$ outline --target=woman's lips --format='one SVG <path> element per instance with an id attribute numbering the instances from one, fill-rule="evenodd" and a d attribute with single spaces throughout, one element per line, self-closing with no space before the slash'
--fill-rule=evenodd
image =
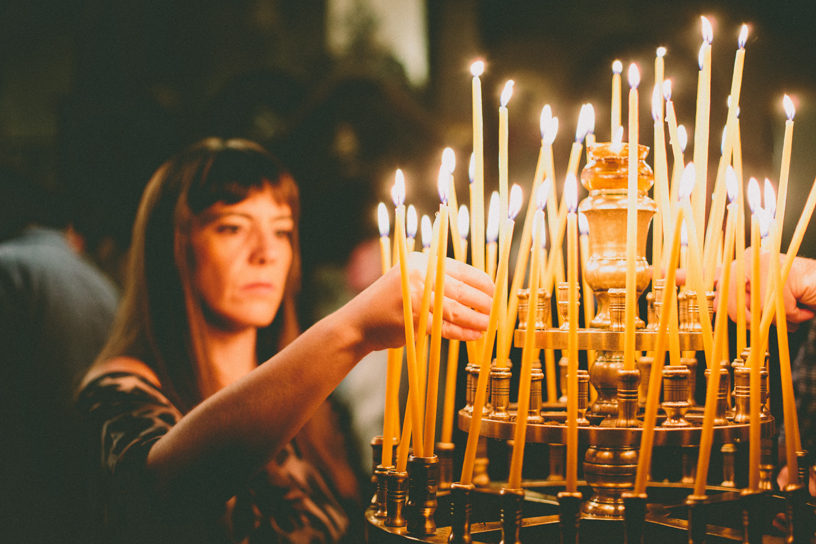
<path id="1" fill-rule="evenodd" d="M 261 292 L 273 291 L 275 286 L 271 283 L 265 282 L 253 282 L 255 283 L 250 283 L 243 286 L 242 290 L 246 291 Z"/>

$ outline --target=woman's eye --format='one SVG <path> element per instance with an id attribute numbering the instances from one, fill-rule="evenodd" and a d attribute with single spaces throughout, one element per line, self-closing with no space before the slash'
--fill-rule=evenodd
<path id="1" fill-rule="evenodd" d="M 232 224 L 221 224 L 216 227 L 216 232 L 226 234 L 235 234 L 239 232 L 240 226 Z"/>
<path id="2" fill-rule="evenodd" d="M 282 228 L 280 229 L 275 229 L 274 233 L 276 237 L 285 239 L 290 240 L 292 236 L 292 229 L 286 228 Z"/>

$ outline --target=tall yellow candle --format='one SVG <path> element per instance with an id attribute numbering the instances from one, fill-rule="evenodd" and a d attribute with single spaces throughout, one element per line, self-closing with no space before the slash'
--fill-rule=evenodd
<path id="1" fill-rule="evenodd" d="M 619 60 L 615 60 L 612 65 L 613 76 L 612 81 L 611 119 L 611 133 L 613 136 L 621 125 L 621 80 L 622 64 Z"/>
<path id="2" fill-rule="evenodd" d="M 521 489 L 522 469 L 526 437 L 527 419 L 526 415 L 529 409 L 532 363 L 535 351 L 535 311 L 529 311 L 526 324 L 528 333 L 525 338 L 522 354 L 522 362 L 519 383 L 517 410 L 514 433 L 514 445 L 508 481 L 508 487 L 512 489 Z M 540 277 L 540 268 L 542 245 L 541 238 L 546 235 L 546 226 L 544 222 L 543 212 L 539 209 L 535 214 L 533 219 L 534 225 L 532 239 L 533 256 L 530 273 L 530 289 L 529 308 L 536 308 L 538 301 L 538 281 Z"/>
<path id="3" fill-rule="evenodd" d="M 506 217 L 508 209 L 508 140 L 509 126 L 507 105 L 512 95 L 514 82 L 510 79 L 505 85 L 501 98 L 499 112 L 499 158 L 498 162 L 499 170 L 500 217 Z M 502 300 L 499 317 L 499 326 L 497 334 L 497 355 L 509 352 L 509 339 L 507 334 L 508 312 L 507 304 L 508 292 L 507 280 L 502 284 L 496 285 Z M 503 358 L 498 358 L 497 363 L 497 368 L 505 368 L 507 361 Z M 500 223 L 500 240 L 504 244 L 503 230 L 505 223 Z M 511 244 L 512 239 L 506 241 Z"/>
<path id="4" fill-rule="evenodd" d="M 432 237 L 432 230 L 433 228 L 430 219 L 428 215 L 423 215 L 421 221 L 421 228 L 420 226 L 422 244 L 423 248 L 422 253 L 428 254 L 430 250 Z"/>
<path id="5" fill-rule="evenodd" d="M 590 323 L 595 316 L 595 300 L 593 291 L 589 286 L 586 279 L 586 269 L 587 263 L 590 257 L 589 248 L 589 226 L 587 218 L 583 213 L 578 213 L 579 240 L 581 263 L 581 269 L 584 315 L 585 327 L 588 328 Z M 588 369 L 591 369 L 595 360 L 595 350 L 587 350 Z M 594 402 L 593 394 L 595 394 L 594 387 L 590 385 L 590 403 Z"/>
<path id="6" fill-rule="evenodd" d="M 590 103 L 585 104 L 586 112 L 586 123 L 587 127 L 586 142 L 586 147 L 588 151 L 596 142 L 594 131 L 595 131 L 595 114 L 593 105 Z"/>
<path id="7" fill-rule="evenodd" d="M 685 150 L 685 130 L 683 127 L 683 138 L 679 133 L 680 127 L 678 126 L 673 103 L 671 99 L 672 93 L 672 85 L 671 80 L 664 80 L 662 88 L 663 96 L 666 102 L 665 106 L 666 112 L 665 118 L 669 129 L 669 142 L 672 150 L 673 160 L 673 164 L 671 180 L 670 200 L 671 206 L 671 218 L 670 225 L 673 222 L 678 200 L 678 191 L 679 181 L 685 164 L 683 154 Z"/>
<path id="8" fill-rule="evenodd" d="M 664 77 L 664 59 L 666 52 L 666 48 L 661 46 L 656 49 L 655 64 L 655 85 L 662 93 L 662 88 Z M 663 105 L 661 101 L 659 108 L 658 116 L 662 121 L 663 115 Z"/>
<path id="9" fill-rule="evenodd" d="M 405 194 L 404 178 L 402 172 L 398 169 L 393 194 L 396 207 L 396 222 L 395 235 L 397 239 L 402 292 L 406 341 L 407 364 L 409 377 L 409 402 L 413 411 L 413 441 L 415 454 L 420 457 L 424 454 L 423 442 L 421 432 L 421 420 L 419 419 L 421 412 L 417 371 L 417 364 L 416 347 L 414 341 L 413 314 L 411 306 L 411 295 L 407 264 L 407 251 L 404 218 L 405 214 L 404 202 Z"/>
<path id="10" fill-rule="evenodd" d="M 440 169 L 438 182 L 443 182 L 440 178 L 445 177 L 447 185 L 446 195 L 448 199 L 449 219 L 451 238 L 451 242 L 454 252 L 454 257 L 457 261 L 464 262 L 466 261 L 461 243 L 461 237 L 459 229 L 458 210 L 458 203 L 453 173 L 454 172 L 456 163 L 455 154 L 452 148 L 448 147 L 443 151 L 442 164 Z"/>
<path id="11" fill-rule="evenodd" d="M 497 254 L 497 242 L 499 234 L 499 211 L 500 205 L 498 193 L 494 191 L 491 195 L 488 218 L 486 235 L 487 245 L 487 273 L 493 281 L 496 279 Z"/>
<path id="12" fill-rule="evenodd" d="M 669 195 L 665 141 L 664 128 L 662 116 L 663 99 L 661 85 L 655 85 L 652 100 L 652 115 L 654 123 L 654 169 L 655 179 L 654 192 L 655 202 L 659 204 L 656 215 L 653 221 L 653 255 L 652 262 L 658 265 L 652 267 L 653 282 L 661 277 L 663 260 L 662 249 L 664 234 L 668 235 L 671 218 L 671 206 L 669 200 Z"/>
<path id="13" fill-rule="evenodd" d="M 738 204 L 736 250 L 736 269 L 735 273 L 738 280 L 736 284 L 736 302 L 737 306 L 736 331 L 736 353 L 740 354 L 747 348 L 747 334 L 745 309 L 746 305 L 745 276 L 745 206 L 744 187 L 741 168 L 734 170 L 739 189 Z M 737 141 L 734 152 L 734 163 L 738 164 L 737 157 L 741 155 L 739 140 L 739 124 L 737 124 Z"/>
<path id="14" fill-rule="evenodd" d="M 396 413 L 398 400 L 399 372 L 396 361 L 396 354 L 402 354 L 401 350 L 388 350 L 387 360 L 383 436 L 384 443 L 382 461 L 384 467 L 392 466 L 393 458 L 392 442 L 396 432 L 393 423 L 399 419 Z M 382 274 L 386 274 L 391 267 L 390 222 L 386 205 L 380 201 L 378 208 L 378 224 L 380 236 L 380 249 Z"/>
<path id="15" fill-rule="evenodd" d="M 637 223 L 638 179 L 638 88 L 640 77 L 637 66 L 633 63 L 629 69 L 629 82 L 630 86 L 629 101 L 629 146 L 628 161 L 629 169 L 628 178 L 626 264 L 626 296 L 625 301 L 624 368 L 630 370 L 635 369 L 635 322 L 637 298 L 636 291 Z"/>
<path id="16" fill-rule="evenodd" d="M 783 143 L 783 150 L 776 207 L 777 211 L 776 213 L 778 228 L 775 247 L 778 251 L 781 245 L 781 241 L 784 225 L 784 218 L 786 206 L 787 187 L 789 176 L 791 155 L 793 124 L 793 118 L 795 114 L 795 108 L 793 102 L 787 94 L 783 99 L 783 103 L 787 118 Z"/>
<path id="17" fill-rule="evenodd" d="M 694 491 L 696 495 L 704 495 L 705 491 L 712 445 L 720 376 L 720 368 L 723 361 L 728 364 L 728 352 L 723 350 L 723 339 L 727 336 L 728 321 L 727 310 L 730 275 L 730 267 L 725 267 L 722 272 L 721 280 L 722 282 L 716 317 L 714 352 L 713 357 L 708 364 L 711 371 L 706 390 L 706 400 L 701 433 L 696 477 Z M 733 253 L 735 234 L 735 211 L 736 205 L 733 203 L 737 195 L 736 179 L 729 179 L 728 196 L 731 203 L 728 207 L 724 253 L 729 256 Z"/>
<path id="18" fill-rule="evenodd" d="M 567 397 L 566 473 L 566 491 L 570 493 L 577 492 L 578 434 L 577 418 L 578 414 L 578 345 L 577 337 L 578 323 L 578 244 L 577 221 L 577 180 L 573 177 L 570 182 L 565 188 L 564 198 L 568 208 L 567 224 L 568 236 L 568 314 L 569 327 L 568 332 L 568 358 Z"/>
<path id="19" fill-rule="evenodd" d="M 480 366 L 473 406 L 473 410 L 463 464 L 460 483 L 467 485 L 472 483 L 472 479 L 483 409 L 486 398 L 487 385 L 490 372 L 490 364 L 498 326 L 498 320 L 501 303 L 497 287 L 495 291 L 489 319 L 488 329 L 485 335 L 485 343 Z M 521 189 L 515 185 L 512 192 L 516 195 L 509 200 L 512 205 L 508 207 L 508 215 L 504 234 L 505 238 L 512 237 L 515 217 L 520 209 L 522 202 Z M 504 240 L 500 257 L 496 274 L 497 280 L 497 285 L 502 281 L 507 282 L 510 247 L 509 240 Z"/>
<path id="20" fill-rule="evenodd" d="M 650 470 L 655 428 L 662 376 L 662 370 L 665 360 L 666 338 L 671 315 L 675 313 L 674 304 L 676 297 L 671 294 L 676 291 L 674 287 L 675 275 L 679 257 L 680 233 L 683 216 L 683 212 L 679 209 L 673 230 L 672 243 L 666 277 L 666 285 L 670 287 L 664 294 L 664 302 L 660 317 L 654 355 L 654 360 L 650 375 L 648 394 L 645 410 L 634 492 L 639 493 L 646 493 L 646 485 Z"/>
<path id="21" fill-rule="evenodd" d="M 473 154 L 474 173 L 470 188 L 472 220 L 473 245 L 472 252 L 473 256 L 472 263 L 478 270 L 485 271 L 484 236 L 485 232 L 484 211 L 484 159 L 482 98 L 480 77 L 484 70 L 484 61 L 476 61 L 471 66 L 472 82 Z"/>
<path id="22" fill-rule="evenodd" d="M 418 219 L 416 210 L 413 205 L 409 205 L 407 210 L 406 221 L 407 247 L 408 253 L 412 253 L 415 248 L 415 241 L 418 228 Z"/>
<path id="23" fill-rule="evenodd" d="M 749 180 L 748 197 L 752 213 L 751 222 L 751 258 L 752 262 L 751 285 L 751 349 L 749 361 L 750 375 L 750 391 L 749 456 L 749 488 L 753 490 L 759 490 L 760 443 L 761 439 L 759 413 L 760 415 L 760 369 L 764 356 L 764 350 L 761 346 L 760 322 L 761 316 L 760 306 L 761 302 L 759 285 L 760 271 L 760 228 L 758 215 L 760 208 L 760 192 L 759 185 L 754 177 Z"/>
<path id="24" fill-rule="evenodd" d="M 390 241 L 389 237 L 390 233 L 390 222 L 386 205 L 381 201 L 378 206 L 378 224 L 380 236 L 380 249 L 382 274 L 384 275 L 391 267 L 391 260 Z"/>
<path id="25" fill-rule="evenodd" d="M 696 111 L 694 159 L 697 180 L 692 200 L 694 211 L 694 221 L 697 226 L 698 238 L 697 242 L 700 247 L 704 246 L 705 211 L 707 196 L 707 170 L 709 135 L 710 97 L 711 75 L 711 44 L 713 40 L 713 31 L 709 22 L 705 17 L 701 17 L 703 40 L 699 55 L 699 64 L 700 70 L 698 80 L 697 107 Z"/>

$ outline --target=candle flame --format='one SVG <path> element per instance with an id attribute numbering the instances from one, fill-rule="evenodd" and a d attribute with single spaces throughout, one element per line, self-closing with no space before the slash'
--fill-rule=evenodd
<path id="1" fill-rule="evenodd" d="M 422 216 L 421 225 L 421 232 L 422 244 L 424 248 L 429 248 L 431 244 L 433 228 L 429 216 L 426 214 Z"/>
<path id="2" fill-rule="evenodd" d="M 475 153 L 471 153 L 468 170 L 469 182 L 472 183 L 475 181 Z"/>
<path id="3" fill-rule="evenodd" d="M 684 125 L 678 125 L 677 129 L 678 143 L 682 152 L 685 152 L 688 141 L 688 136 L 687 131 Z"/>
<path id="4" fill-rule="evenodd" d="M 783 104 L 786 114 L 788 120 L 793 121 L 795 113 L 795 107 L 793 102 L 791 98 L 786 94 L 785 94 L 783 98 Z"/>
<path id="5" fill-rule="evenodd" d="M 455 169 L 456 161 L 455 154 L 452 148 L 447 147 L 443 150 L 442 157 L 442 163 L 445 167 L 449 174 L 453 174 Z"/>
<path id="6" fill-rule="evenodd" d="M 593 105 L 590 102 L 585 105 L 587 113 L 586 115 L 587 117 L 587 134 L 594 134 L 595 126 L 595 114 Z"/>
<path id="7" fill-rule="evenodd" d="M 401 169 L 397 169 L 395 176 L 395 183 L 392 188 L 391 195 L 395 206 L 398 207 L 404 204 L 405 198 L 405 191 L 406 193 L 404 175 Z"/>
<path id="8" fill-rule="evenodd" d="M 776 214 L 776 197 L 774 189 L 771 182 L 768 178 L 765 178 L 764 187 L 764 208 L 768 214 L 770 218 L 774 218 Z"/>
<path id="9" fill-rule="evenodd" d="M 485 65 L 484 61 L 479 60 L 472 63 L 470 68 L 471 74 L 475 77 L 479 77 L 484 73 Z"/>
<path id="10" fill-rule="evenodd" d="M 542 140 L 546 140 L 552 117 L 552 113 L 550 105 L 545 105 L 542 110 L 540 117 L 540 131 Z"/>
<path id="11" fill-rule="evenodd" d="M 386 205 L 381 201 L 378 206 L 378 222 L 379 232 L 381 237 L 388 237 L 390 233 L 390 221 Z"/>
<path id="12" fill-rule="evenodd" d="M 542 249 L 546 247 L 547 231 L 544 212 L 541 210 L 537 210 L 534 216 L 533 220 L 533 224 L 534 234 L 538 234 L 539 246 Z M 533 246 L 531 249 L 532 250 L 536 249 Z"/>
<path id="13" fill-rule="evenodd" d="M 757 214 L 760 228 L 760 235 L 763 240 L 769 236 L 770 223 L 772 218 L 770 211 L 759 207 Z"/>
<path id="14" fill-rule="evenodd" d="M 545 145 L 552 145 L 557 135 L 559 126 L 559 122 L 558 117 L 553 117 L 550 121 L 550 123 L 543 141 Z"/>
<path id="15" fill-rule="evenodd" d="M 759 184 L 755 177 L 751 177 L 749 180 L 747 195 L 749 206 L 751 213 L 755 213 L 760 208 L 761 198 L 761 194 Z"/>
<path id="16" fill-rule="evenodd" d="M 703 70 L 704 64 L 705 52 L 707 44 L 704 42 L 701 46 L 701 47 L 698 54 L 698 62 L 699 70 Z"/>
<path id="17" fill-rule="evenodd" d="M 734 203 L 738 195 L 738 182 L 736 174 L 732 165 L 728 165 L 726 169 L 725 179 L 726 181 L 726 187 L 729 203 Z"/>
<path id="18" fill-rule="evenodd" d="M 546 178 L 539 187 L 536 194 L 536 208 L 543 211 L 546 206 L 552 187 L 552 182 L 550 178 Z"/>
<path id="19" fill-rule="evenodd" d="M 727 124 L 723 129 L 721 140 L 721 155 L 725 155 L 725 148 L 727 132 Z"/>
<path id="20" fill-rule="evenodd" d="M 681 245 L 684 246 L 688 246 L 688 232 L 687 225 L 685 219 L 684 219 L 681 226 L 681 234 L 680 232 L 681 239 Z"/>
<path id="21" fill-rule="evenodd" d="M 566 176 L 564 191 L 564 196 L 567 208 L 570 213 L 576 213 L 578 203 L 577 186 L 577 177 L 571 173 Z"/>
<path id="22" fill-rule="evenodd" d="M 509 197 L 508 208 L 508 219 L 514 220 L 518 214 L 522 206 L 523 201 L 523 197 L 521 188 L 518 184 L 514 184 L 511 189 Z"/>
<path id="23" fill-rule="evenodd" d="M 672 96 L 672 84 L 670 79 L 665 79 L 663 82 L 663 86 L 662 90 L 663 96 L 666 101 L 670 101 Z"/>
<path id="24" fill-rule="evenodd" d="M 656 55 L 657 57 L 662 58 L 665 56 L 666 52 L 666 48 L 661 46 L 662 47 L 658 47 L 656 51 Z"/>
<path id="25" fill-rule="evenodd" d="M 619 126 L 616 130 L 611 143 L 610 148 L 613 152 L 618 153 L 622 150 L 623 131 L 623 127 Z"/>
<path id="26" fill-rule="evenodd" d="M 587 218 L 583 212 L 578 212 L 578 226 L 580 235 L 589 235 L 589 226 Z"/>
<path id="27" fill-rule="evenodd" d="M 499 230 L 499 216 L 500 198 L 498 192 L 493 191 L 491 195 L 488 214 L 488 218 L 486 230 L 486 239 L 488 243 L 497 242 Z"/>
<path id="28" fill-rule="evenodd" d="M 612 70 L 614 74 L 621 74 L 623 68 L 622 64 L 620 60 L 615 60 L 612 65 Z"/>
<path id="29" fill-rule="evenodd" d="M 502 93 L 500 102 L 502 107 L 506 107 L 513 93 L 514 80 L 508 80 L 506 83 Z"/>
<path id="30" fill-rule="evenodd" d="M 418 228 L 418 221 L 416 209 L 413 205 L 409 205 L 407 210 L 406 223 L 406 231 L 407 237 L 412 239 L 416 237 L 417 232 Z"/>
<path id="31" fill-rule="evenodd" d="M 679 189 L 679 199 L 682 200 L 690 196 L 696 182 L 696 172 L 694 162 L 689 162 L 684 169 L 681 179 Z"/>
<path id="32" fill-rule="evenodd" d="M 710 45 L 713 40 L 713 29 L 711 24 L 705 16 L 701 16 L 702 26 L 702 35 L 703 39 L 706 43 Z"/>
<path id="33" fill-rule="evenodd" d="M 744 49 L 747 41 L 748 33 L 748 26 L 745 24 L 743 24 L 738 39 L 738 43 L 739 49 Z"/>
<path id="34" fill-rule="evenodd" d="M 575 137 L 575 142 L 582 143 L 588 131 L 588 123 L 586 107 L 585 105 L 582 105 L 579 115 Z"/>
<path id="35" fill-rule="evenodd" d="M 628 74 L 628 80 L 630 87 L 634 89 L 637 88 L 640 82 L 640 75 L 638 67 L 635 63 L 631 63 L 629 67 Z"/>
<path id="36" fill-rule="evenodd" d="M 448 200 L 448 192 L 450 185 L 450 180 L 451 176 L 445 165 L 446 164 L 441 164 L 438 176 L 437 188 L 439 197 L 442 204 L 447 204 Z"/>
<path id="37" fill-rule="evenodd" d="M 458 226 L 460 238 L 465 241 L 468 238 L 470 222 L 469 212 L 467 206 L 464 204 L 462 204 L 459 209 L 458 214 Z"/>
<path id="38" fill-rule="evenodd" d="M 661 84 L 656 84 L 654 88 L 652 99 L 652 113 L 653 121 L 657 122 L 660 118 L 660 114 L 662 103 Z"/>
<path id="39" fill-rule="evenodd" d="M 727 98 L 727 105 L 730 110 L 732 103 L 732 98 L 730 94 Z M 736 106 L 735 117 L 739 118 L 740 110 L 739 106 Z"/>

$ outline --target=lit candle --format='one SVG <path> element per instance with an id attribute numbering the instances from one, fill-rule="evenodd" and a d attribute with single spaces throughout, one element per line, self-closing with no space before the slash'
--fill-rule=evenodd
<path id="1" fill-rule="evenodd" d="M 701 17 L 703 41 L 699 55 L 699 71 L 695 132 L 694 162 L 697 176 L 695 191 L 692 197 L 694 209 L 694 221 L 697 227 L 698 239 L 697 241 L 700 247 L 704 246 L 705 211 L 707 195 L 707 172 L 710 102 L 711 64 L 711 44 L 713 40 L 713 31 L 709 22 L 705 17 Z"/>
<path id="2" fill-rule="evenodd" d="M 405 193 L 405 187 L 404 178 L 401 170 L 397 170 L 395 185 L 392 194 L 396 208 L 396 222 L 395 235 L 397 239 L 402 292 L 406 341 L 407 363 L 409 378 L 409 402 L 413 411 L 413 437 L 414 451 L 417 456 L 422 457 L 424 450 L 421 432 L 421 422 L 419 418 L 421 413 L 417 367 L 416 347 L 414 341 L 413 314 L 411 306 L 411 295 L 407 263 L 407 254 L 405 226 L 405 209 L 404 205 Z M 384 449 L 389 449 L 390 445 L 385 442 Z M 386 435 L 383 440 L 389 440 Z"/>
<path id="3" fill-rule="evenodd" d="M 508 481 L 508 488 L 517 489 L 521 488 L 522 469 L 526 435 L 527 419 L 524 415 L 528 413 L 530 397 L 532 361 L 535 351 L 535 311 L 538 301 L 538 282 L 540 275 L 540 266 L 543 247 L 542 239 L 546 239 L 546 226 L 543 213 L 543 205 L 535 214 L 533 219 L 534 225 L 532 239 L 533 256 L 530 273 L 529 309 L 527 319 L 527 331 L 522 352 L 522 363 L 520 376 L 517 409 L 518 416 L 515 421 L 513 453 Z"/>
<path id="4" fill-rule="evenodd" d="M 459 231 L 460 223 L 458 217 L 458 203 L 456 193 L 453 173 L 455 169 L 456 160 L 454 151 L 449 147 L 443 151 L 442 162 L 439 176 L 445 176 L 448 184 L 446 195 L 448 199 L 449 219 L 454 257 L 457 261 L 466 262 L 466 258 L 461 245 L 461 236 Z"/>
<path id="5" fill-rule="evenodd" d="M 630 370 L 635 369 L 635 322 L 637 298 L 636 293 L 637 224 L 638 176 L 638 94 L 637 90 L 640 80 L 640 75 L 637 67 L 633 62 L 629 69 L 629 82 L 630 86 L 629 101 L 628 191 L 627 220 L 626 259 L 626 284 L 624 350 L 624 368 Z"/>
<path id="6" fill-rule="evenodd" d="M 499 114 L 499 175 L 500 217 L 506 217 L 508 210 L 508 137 L 509 129 L 507 105 L 513 93 L 514 80 L 508 80 L 501 95 Z M 508 316 L 507 300 L 508 296 L 508 288 L 506 280 L 502 285 L 497 283 L 496 288 L 502 301 L 499 317 L 499 326 L 497 334 L 497 354 L 509 353 L 507 330 Z M 497 361 L 497 368 L 504 368 L 507 362 L 505 358 L 499 357 Z M 500 223 L 500 237 L 501 243 L 505 242 L 503 233 L 506 223 Z M 506 241 L 511 244 L 512 239 Z"/>
<path id="7" fill-rule="evenodd" d="M 460 239 L 460 246 L 462 249 L 463 258 L 461 262 L 467 262 L 467 256 L 468 240 L 470 224 L 470 216 L 468 208 L 465 204 L 459 205 L 458 216 L 458 224 Z"/>
<path id="8" fill-rule="evenodd" d="M 789 175 L 791 155 L 793 120 L 795 113 L 795 108 L 793 102 L 787 94 L 783 99 L 783 103 L 787 118 L 783 143 L 783 150 L 779 182 L 779 190 L 777 204 L 777 216 L 778 230 L 776 244 L 776 249 L 780 249 L 782 233 L 784 226 L 784 217 L 786 206 L 786 198 Z"/>
<path id="9" fill-rule="evenodd" d="M 469 432 L 460 483 L 464 485 L 471 484 L 483 409 L 486 398 L 486 392 L 494 343 L 497 333 L 499 312 L 502 302 L 495 291 L 489 319 L 488 329 L 485 336 L 485 343 L 477 383 Z M 506 239 L 512 236 L 515 218 L 522 205 L 522 198 L 521 189 L 514 184 L 509 204 L 505 231 L 503 235 Z M 497 279 L 497 285 L 503 281 L 506 283 L 508 269 L 510 244 L 509 239 L 504 241 L 496 275 Z"/>
<path id="10" fill-rule="evenodd" d="M 418 229 L 418 219 L 416 210 L 413 205 L 409 205 L 407 210 L 406 221 L 407 247 L 408 254 L 409 253 L 413 252 L 415 248 L 415 239 Z"/>
<path id="11" fill-rule="evenodd" d="M 484 206 L 484 183 L 483 128 L 482 98 L 480 77 L 484 70 L 484 61 L 476 61 L 471 65 L 472 81 L 473 153 L 474 174 L 472 178 L 470 188 L 472 219 L 473 246 L 472 251 L 474 267 L 482 271 L 486 270 L 483 244 L 485 239 Z"/>
<path id="12" fill-rule="evenodd" d="M 668 79 L 663 82 L 662 88 L 663 96 L 666 102 L 665 106 L 666 112 L 665 119 L 668 125 L 669 131 L 669 142 L 671 146 L 673 157 L 673 165 L 671 181 L 670 201 L 672 205 L 671 212 L 671 218 L 670 225 L 674 219 L 676 203 L 678 200 L 678 187 L 681 174 L 685 164 L 683 155 L 685 148 L 684 144 L 681 148 L 680 141 L 679 128 L 677 122 L 672 100 L 672 87 L 671 80 Z M 683 129 L 685 140 L 685 129 Z"/>
<path id="13" fill-rule="evenodd" d="M 751 287 L 751 349 L 749 358 L 750 378 L 749 468 L 749 488 L 753 490 L 759 490 L 760 443 L 761 439 L 759 413 L 760 415 L 760 367 L 764 358 L 764 348 L 760 354 L 761 345 L 760 322 L 761 318 L 760 303 L 760 228 L 758 215 L 760 208 L 760 191 L 758 183 L 755 178 L 750 178 L 748 189 L 748 199 L 751 210 L 751 252 L 752 264 Z"/>
<path id="14" fill-rule="evenodd" d="M 586 127 L 587 125 L 586 144 L 587 150 L 594 145 L 596 140 L 594 132 L 595 130 L 595 115 L 594 108 L 590 102 L 585 105 L 586 111 Z"/>
<path id="15" fill-rule="evenodd" d="M 706 399 L 700 441 L 697 470 L 694 491 L 695 495 L 704 495 L 706 486 L 713 437 L 720 377 L 720 368 L 723 361 L 728 365 L 728 352 L 723 350 L 723 341 L 727 334 L 728 322 L 727 310 L 730 275 L 730 266 L 723 269 L 721 277 L 720 295 L 716 315 L 714 354 L 709 364 L 710 372 L 706 393 Z M 731 256 L 734 248 L 735 228 L 735 201 L 738 189 L 735 178 L 729 178 L 727 190 L 729 200 L 724 250 L 725 255 Z"/>
<path id="16" fill-rule="evenodd" d="M 613 76 L 612 83 L 611 126 L 611 133 L 613 136 L 621 125 L 621 80 L 622 64 L 619 60 L 615 60 L 612 65 Z"/>
<path id="17" fill-rule="evenodd" d="M 566 448 L 566 492 L 571 493 L 577 492 L 578 434 L 577 418 L 578 414 L 578 344 L 577 338 L 578 324 L 578 244 L 577 221 L 577 181 L 575 177 L 571 177 L 565 187 L 564 198 L 568 208 L 567 225 L 568 235 L 568 309 L 568 365 L 567 388 L 567 425 Z"/>
<path id="18" fill-rule="evenodd" d="M 739 130 L 739 120 L 737 120 L 736 141 L 734 148 L 734 170 L 738 183 L 739 188 L 738 205 L 736 249 L 736 276 L 738 280 L 736 286 L 737 317 L 736 322 L 736 353 L 740 354 L 747 348 L 747 331 L 745 311 L 746 306 L 745 277 L 745 205 L 744 188 L 741 164 L 741 150 Z"/>
<path id="19" fill-rule="evenodd" d="M 423 215 L 421 221 L 421 236 L 423 249 L 423 253 L 427 254 L 429 251 L 431 246 L 432 232 L 433 227 L 432 226 L 430 219 L 428 215 Z"/>
<path id="20" fill-rule="evenodd" d="M 399 376 L 400 369 L 396 362 L 396 353 L 401 355 L 402 351 L 389 349 L 387 357 L 384 417 L 383 436 L 384 443 L 382 461 L 382 466 L 387 467 L 392 466 L 393 460 L 392 442 L 396 433 L 394 423 L 397 419 Z M 383 275 L 391 268 L 390 227 L 389 215 L 385 204 L 380 202 L 378 206 L 378 224 L 380 235 L 381 266 Z"/>
<path id="21" fill-rule="evenodd" d="M 440 224 L 438 236 L 438 246 L 434 286 L 433 314 L 427 386 L 425 413 L 424 442 L 425 446 L 424 455 L 430 457 L 434 456 L 434 450 L 437 410 L 439 372 L 440 366 L 444 292 L 445 288 L 445 261 L 447 257 L 448 221 L 448 192 L 450 187 L 449 172 L 441 170 L 438 185 L 438 189 L 440 200 L 440 206 L 439 210 Z M 453 241 L 458 245 L 458 238 Z"/>
<path id="22" fill-rule="evenodd" d="M 658 89 L 662 89 L 664 77 L 664 59 L 666 52 L 666 48 L 661 46 L 656 49 L 655 66 L 655 85 Z M 659 106 L 658 118 L 662 119 L 663 115 L 663 105 L 662 102 Z"/>
<path id="23" fill-rule="evenodd" d="M 669 196 L 664 129 L 662 117 L 663 98 L 661 85 L 655 85 L 652 98 L 652 113 L 654 125 L 654 172 L 655 176 L 654 193 L 655 202 L 658 203 L 656 215 L 653 221 L 653 235 L 652 262 L 656 266 L 652 266 L 653 285 L 661 277 L 663 260 L 662 253 L 662 248 L 664 232 L 668 235 L 671 218 Z"/>
<path id="24" fill-rule="evenodd" d="M 389 237 L 390 233 L 390 221 L 386 205 L 381 201 L 378 206 L 378 225 L 380 236 L 381 269 L 383 276 L 391 267 L 391 260 L 390 241 Z"/>
<path id="25" fill-rule="evenodd" d="M 493 281 L 496 279 L 497 252 L 497 242 L 499 234 L 499 216 L 500 200 L 498 192 L 494 191 L 491 195 L 488 217 L 486 237 L 487 243 L 487 273 Z"/>
<path id="26" fill-rule="evenodd" d="M 570 173 L 577 176 L 579 164 L 583 149 L 583 142 L 587 134 L 590 120 L 585 106 L 582 106 L 580 112 L 576 130 L 575 139 L 572 146 L 568 166 L 568 174 Z"/>
<path id="27" fill-rule="evenodd" d="M 551 191 L 548 198 L 547 207 L 549 235 L 551 240 L 555 238 L 556 225 L 555 221 L 558 216 L 558 202 L 555 185 L 557 179 L 555 175 L 552 144 L 557 135 L 559 124 L 558 118 L 552 116 L 550 105 L 544 105 L 540 119 L 540 129 L 542 137 L 542 147 L 546 147 L 545 158 L 545 178 L 551 180 Z"/>

